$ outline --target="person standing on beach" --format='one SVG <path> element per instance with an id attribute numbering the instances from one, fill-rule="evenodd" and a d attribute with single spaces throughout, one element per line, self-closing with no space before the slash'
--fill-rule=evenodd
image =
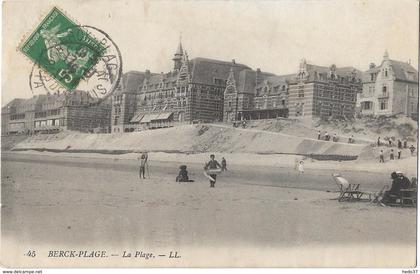
<path id="1" fill-rule="evenodd" d="M 210 161 L 206 163 L 205 167 L 203 168 L 207 171 L 210 170 L 214 170 L 218 168 L 218 167 L 221 168 L 223 167 L 215 160 L 215 156 L 216 155 L 212 154 L 210 156 Z M 215 174 L 209 174 L 209 176 L 213 179 L 211 180 L 210 181 L 210 187 L 213 188 L 215 187 L 216 179 L 217 175 Z"/>
<path id="2" fill-rule="evenodd" d="M 322 139 L 321 138 L 321 131 L 318 131 L 318 140 Z"/>
<path id="3" fill-rule="evenodd" d="M 145 179 L 145 171 L 148 157 L 147 153 L 143 153 L 138 157 L 139 165 L 139 178 L 142 179 L 142 178 Z"/>
<path id="4" fill-rule="evenodd" d="M 415 148 L 412 144 L 409 148 L 412 156 L 414 155 Z"/>
<path id="5" fill-rule="evenodd" d="M 395 150 L 391 149 L 390 156 L 390 160 L 394 160 L 394 151 Z"/>
<path id="6" fill-rule="evenodd" d="M 380 156 L 379 154 L 380 158 L 379 161 L 380 163 L 384 163 L 384 154 L 382 149 L 380 152 Z"/>
<path id="7" fill-rule="evenodd" d="M 401 159 L 401 153 L 402 153 L 401 149 L 398 150 L 398 154 L 397 158 L 400 159 Z"/>
<path id="8" fill-rule="evenodd" d="M 381 144 L 380 136 L 379 138 L 378 136 L 377 143 L 378 148 Z"/>
<path id="9" fill-rule="evenodd" d="M 223 156 L 221 161 L 222 169 L 221 167 L 222 171 L 227 171 L 227 163 L 225 158 Z"/>
<path id="10" fill-rule="evenodd" d="M 299 174 L 303 174 L 304 172 L 304 161 L 302 160 L 300 160 L 298 164 L 298 170 Z"/>

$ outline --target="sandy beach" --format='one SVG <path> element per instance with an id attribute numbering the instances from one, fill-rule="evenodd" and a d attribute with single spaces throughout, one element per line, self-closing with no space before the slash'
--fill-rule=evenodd
<path id="1" fill-rule="evenodd" d="M 179 184 L 174 182 L 178 163 L 151 162 L 150 178 L 139 181 L 136 166 L 130 159 L 90 158 L 17 153 L 2 153 L 2 252 L 3 264 L 16 266 L 23 265 L 27 267 L 45 264 L 55 266 L 77 265 L 82 266 L 108 266 L 124 264 L 128 266 L 156 266 L 164 264 L 175 266 L 380 266 L 410 267 L 415 265 L 416 231 L 416 209 L 379 207 L 366 202 L 340 203 L 333 199 L 338 196 L 333 181 L 325 181 L 328 175 L 326 170 L 309 170 L 295 186 L 291 184 L 297 178 L 292 168 L 279 169 L 279 176 L 272 175 L 277 169 L 262 169 L 261 174 L 265 172 L 270 175 L 257 178 L 250 176 L 249 166 L 233 165 L 230 171 L 219 176 L 215 189 L 210 189 L 207 181 L 200 173 L 200 164 L 191 164 L 191 174 L 196 182 Z M 80 258 L 50 258 L 47 251 L 63 249 L 96 249 L 119 254 L 111 259 L 91 261 Z M 170 260 L 159 256 L 154 260 L 139 260 L 120 258 L 124 250 L 140 250 L 167 254 L 171 251 L 178 251 L 182 258 Z M 365 184 L 367 189 L 376 189 L 389 175 L 385 174 L 381 177 L 370 171 L 369 183 Z M 27 258 L 20 255 L 36 247 L 40 255 L 36 258 Z M 346 173 L 357 178 L 360 171 Z"/>

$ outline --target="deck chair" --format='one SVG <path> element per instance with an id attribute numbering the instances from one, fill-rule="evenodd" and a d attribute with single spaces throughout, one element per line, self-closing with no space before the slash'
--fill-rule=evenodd
<path id="1" fill-rule="evenodd" d="M 339 196 L 337 199 L 339 202 L 346 201 L 357 201 L 361 200 L 364 195 L 367 196 L 369 201 L 371 200 L 372 193 L 366 192 L 362 192 L 360 189 L 360 184 L 353 184 L 349 183 L 346 179 L 339 174 L 332 174 L 332 176 L 340 191 Z"/>

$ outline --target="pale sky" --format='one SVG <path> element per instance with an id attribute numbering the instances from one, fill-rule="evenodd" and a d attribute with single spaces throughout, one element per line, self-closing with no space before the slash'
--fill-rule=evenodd
<path id="1" fill-rule="evenodd" d="M 371 62 L 380 64 L 384 51 L 388 50 L 391 59 L 406 61 L 410 60 L 417 69 L 418 59 L 419 8 L 416 0 L 377 0 L 355 1 L 347 0 L 287 1 L 137 1 L 102 1 L 98 0 L 80 1 L 57 1 L 11 1 L 3 3 L 2 106 L 15 97 L 26 98 L 33 96 L 29 87 L 29 75 L 33 64 L 22 54 L 16 50 L 21 40 L 35 28 L 54 5 L 63 10 L 80 24 L 94 26 L 108 33 L 121 50 L 124 71 L 149 69 L 153 72 L 168 72 L 173 66 L 172 58 L 182 32 L 182 42 L 190 58 L 204 57 L 227 61 L 235 60 L 254 69 L 259 68 L 265 71 L 277 74 L 285 74 L 297 72 L 300 59 L 306 58 L 309 63 L 328 66 L 334 63 L 338 66 L 353 66 L 361 70 L 366 70 Z"/>

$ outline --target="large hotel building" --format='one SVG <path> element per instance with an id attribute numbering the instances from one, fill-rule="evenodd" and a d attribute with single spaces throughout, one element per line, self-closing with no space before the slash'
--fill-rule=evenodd
<path id="1" fill-rule="evenodd" d="M 174 65 L 172 71 L 166 73 L 136 72 L 131 71 L 125 74 L 121 86 L 114 94 L 112 98 L 112 109 L 111 132 L 128 132 L 146 129 L 171 126 L 177 123 L 214 122 L 229 122 L 253 119 L 264 119 L 282 117 L 304 118 L 321 117 L 345 117 L 352 118 L 355 112 L 357 93 L 362 92 L 362 73 L 351 67 L 338 68 L 334 65 L 326 67 L 307 64 L 305 60 L 301 61 L 298 71 L 294 74 L 286 75 L 276 75 L 272 73 L 263 72 L 259 69 L 254 70 L 233 60 L 229 62 L 198 57 L 190 60 L 180 44 L 173 58 Z"/>
<path id="2" fill-rule="evenodd" d="M 371 65 L 368 71 L 362 72 L 352 67 L 320 66 L 308 63 L 302 59 L 295 73 L 286 75 L 277 75 L 248 67 L 233 60 L 229 62 L 199 57 L 190 60 L 180 42 L 172 59 L 174 68 L 166 73 L 158 73 L 131 71 L 124 74 L 120 85 L 107 101 L 93 107 L 83 107 L 88 99 L 87 93 L 80 91 L 65 95 L 61 94 L 39 95 L 29 99 L 14 99 L 2 109 L 2 133 L 11 133 L 49 131 L 64 129 L 84 131 L 97 131 L 118 133 L 173 126 L 180 123 L 213 122 L 223 122 L 230 123 L 244 120 L 269 119 L 281 117 L 298 119 L 309 118 L 354 118 L 356 114 L 383 115 L 402 113 L 408 116 L 415 116 L 418 112 L 418 79 L 417 72 L 410 64 L 389 59 L 387 52 L 380 66 Z"/>
<path id="3" fill-rule="evenodd" d="M 384 115 L 403 114 L 411 117 L 416 118 L 418 114 L 418 71 L 408 62 L 403 62 L 390 59 L 388 52 L 385 52 L 381 63 L 378 67 L 373 63 L 370 64 L 369 69 L 363 74 L 363 91 L 358 94 L 357 107 L 358 112 L 363 115 Z"/>

